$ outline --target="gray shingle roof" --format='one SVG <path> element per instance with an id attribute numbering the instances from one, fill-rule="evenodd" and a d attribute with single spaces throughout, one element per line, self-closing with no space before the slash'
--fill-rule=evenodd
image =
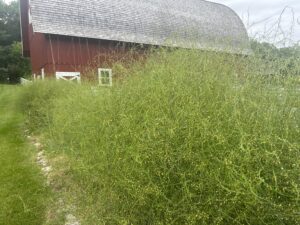
<path id="1" fill-rule="evenodd" d="M 235 12 L 223 5 L 200 0 L 30 0 L 33 28 L 35 32 L 64 35 L 91 38 L 148 44 L 184 47 L 189 48 L 193 47 L 201 49 L 208 49 L 242 53 L 247 53 L 249 50 L 249 42 L 247 32 L 242 22 Z"/>

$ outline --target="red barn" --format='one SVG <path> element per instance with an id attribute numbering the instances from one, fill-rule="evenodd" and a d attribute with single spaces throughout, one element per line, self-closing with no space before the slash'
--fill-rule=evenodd
<path id="1" fill-rule="evenodd" d="M 96 71 L 96 67 L 106 67 L 111 62 L 124 57 L 133 46 L 139 46 L 136 51 L 141 52 L 149 46 L 170 46 L 230 52 L 242 54 L 246 54 L 249 50 L 249 42 L 247 32 L 240 18 L 229 8 L 223 5 L 200 0 L 83 0 L 20 0 L 20 4 L 23 50 L 24 56 L 30 57 L 33 73 L 40 75 L 42 68 L 48 76 L 57 72 L 83 72 L 88 68 Z"/>

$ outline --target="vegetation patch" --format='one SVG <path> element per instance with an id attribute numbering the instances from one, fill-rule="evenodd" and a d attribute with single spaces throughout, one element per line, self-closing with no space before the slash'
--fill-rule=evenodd
<path id="1" fill-rule="evenodd" d="M 264 75 L 266 62 L 255 55 L 247 57 L 201 52 L 190 50 L 171 51 L 159 51 L 142 64 L 137 63 L 128 69 L 123 68 L 124 79 L 111 88 L 93 89 L 89 86 L 80 86 L 57 82 L 41 82 L 25 88 L 22 94 L 22 106 L 28 117 L 28 124 L 33 132 L 41 134 L 45 137 L 48 153 L 55 158 L 61 156 L 67 159 L 68 175 L 69 179 L 63 182 L 70 198 L 77 204 L 81 224 L 157 224 L 273 224 L 299 224 L 300 220 L 299 188 L 300 168 L 299 158 L 300 140 L 300 99 L 299 78 L 285 67 L 285 73 L 276 69 Z"/>
<path id="2" fill-rule="evenodd" d="M 44 180 L 34 161 L 34 151 L 25 141 L 22 134 L 22 116 L 15 105 L 20 89 L 12 86 L 0 86 L 0 224 L 11 225 L 39 225 L 43 224 L 45 215 L 46 204 L 48 197 L 48 191 L 44 184 Z"/>

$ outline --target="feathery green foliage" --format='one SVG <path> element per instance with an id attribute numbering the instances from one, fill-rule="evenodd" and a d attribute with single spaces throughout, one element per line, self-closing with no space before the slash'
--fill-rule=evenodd
<path id="1" fill-rule="evenodd" d="M 89 86 L 79 86 L 63 83 L 41 82 L 25 89 L 23 95 L 23 109 L 27 114 L 32 130 L 45 136 L 49 154 L 67 156 L 68 174 L 71 179 L 65 182 L 73 200 L 77 203 L 79 215 L 83 224 L 157 224 L 196 224 L 279 224 L 300 224 L 300 190 L 299 186 L 300 170 L 299 156 L 300 142 L 300 77 L 262 76 L 260 72 L 263 65 L 254 55 L 247 58 L 238 56 L 188 50 L 179 50 L 174 52 L 159 51 L 142 64 L 137 63 L 127 70 L 123 68 L 124 75 L 129 76 L 111 88 L 93 89 Z"/>

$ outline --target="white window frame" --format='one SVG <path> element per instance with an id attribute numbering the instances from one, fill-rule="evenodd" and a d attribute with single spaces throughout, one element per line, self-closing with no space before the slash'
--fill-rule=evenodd
<path id="1" fill-rule="evenodd" d="M 112 69 L 100 68 L 98 68 L 98 74 L 99 86 L 107 86 L 111 87 L 113 85 L 112 80 Z M 108 72 L 109 74 L 109 84 L 104 84 L 102 83 L 102 79 L 103 77 L 101 76 L 102 72 Z"/>
<path id="2" fill-rule="evenodd" d="M 56 72 L 56 79 L 59 80 L 71 81 L 75 81 L 75 80 L 79 83 L 81 83 L 81 76 L 80 72 Z"/>

